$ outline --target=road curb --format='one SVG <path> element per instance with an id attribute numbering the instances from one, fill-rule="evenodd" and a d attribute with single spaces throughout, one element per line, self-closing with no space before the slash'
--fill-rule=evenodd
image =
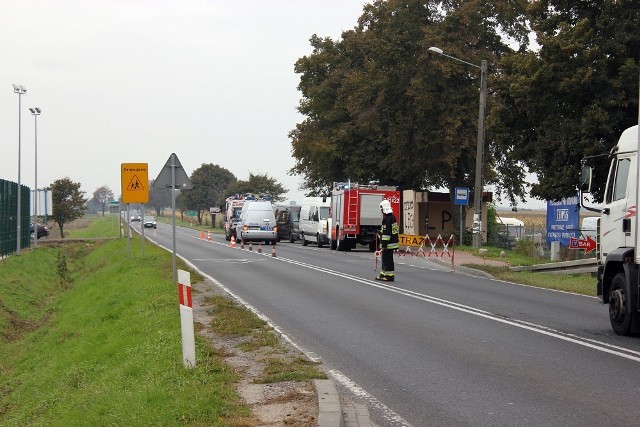
<path id="1" fill-rule="evenodd" d="M 344 427 L 344 421 L 339 396 L 333 381 L 331 380 L 314 380 L 314 384 L 317 392 L 319 409 L 317 427 Z"/>

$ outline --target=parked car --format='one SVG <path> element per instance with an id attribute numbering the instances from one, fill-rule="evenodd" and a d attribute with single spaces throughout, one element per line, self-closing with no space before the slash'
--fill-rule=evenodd
<path id="1" fill-rule="evenodd" d="M 301 206 L 297 205 L 277 205 L 276 222 L 278 229 L 278 241 L 284 239 L 292 243 L 300 239 L 299 224 L 300 212 Z"/>
<path id="2" fill-rule="evenodd" d="M 157 228 L 157 224 L 154 216 L 144 216 L 143 225 L 146 228 L 152 228 L 156 229 Z"/>
<path id="3" fill-rule="evenodd" d="M 269 201 L 247 200 L 244 204 L 240 216 L 240 221 L 236 229 L 239 240 L 244 242 L 255 241 L 263 241 L 267 244 L 271 243 L 275 246 L 277 239 L 277 228 L 273 204 Z"/>
<path id="4" fill-rule="evenodd" d="M 49 230 L 47 226 L 41 224 L 37 224 L 37 238 L 40 239 L 41 237 L 45 237 L 49 235 L 50 234 Z M 30 224 L 30 236 L 33 241 L 34 238 L 33 234 L 34 232 L 34 224 L 32 221 Z"/>

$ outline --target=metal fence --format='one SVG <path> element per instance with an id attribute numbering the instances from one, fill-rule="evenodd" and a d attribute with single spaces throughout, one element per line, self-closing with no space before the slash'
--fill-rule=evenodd
<path id="1" fill-rule="evenodd" d="M 551 256 L 551 250 L 550 246 L 547 242 L 547 232 L 546 227 L 526 226 L 511 226 L 505 227 L 498 227 L 498 231 L 489 237 L 488 245 L 498 247 L 517 252 L 523 255 L 537 257 L 548 260 Z M 584 250 L 570 249 L 565 246 L 561 246 L 559 256 L 561 261 L 567 261 L 595 257 L 597 252 L 593 251 L 587 254 Z M 583 240 L 588 235 L 594 236 L 590 230 L 579 230 L 578 237 Z"/>
<path id="2" fill-rule="evenodd" d="M 17 183 L 0 179 L 0 257 L 6 256 L 17 251 L 17 216 L 18 185 Z M 30 241 L 30 188 L 21 184 L 21 202 L 20 225 L 21 230 L 20 247 L 25 248 L 29 247 Z"/>

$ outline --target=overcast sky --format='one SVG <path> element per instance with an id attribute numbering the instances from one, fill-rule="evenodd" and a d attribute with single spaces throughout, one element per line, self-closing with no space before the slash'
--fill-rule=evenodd
<path id="1" fill-rule="evenodd" d="M 27 108 L 38 107 L 43 110 L 38 119 L 38 187 L 43 187 L 64 176 L 79 183 L 90 198 L 96 189 L 105 184 L 120 196 L 120 163 L 149 163 L 149 178 L 154 179 L 174 151 L 189 175 L 204 163 L 214 163 L 230 170 L 238 179 L 247 180 L 250 173 L 266 173 L 283 184 L 300 203 L 299 178 L 286 174 L 293 164 L 288 134 L 302 118 L 297 112 L 299 76 L 294 73 L 294 61 L 312 51 L 308 40 L 313 33 L 338 39 L 343 30 L 353 28 L 362 12 L 363 0 L 104 0 L 0 0 L 0 90 L 0 177 L 15 182 L 18 178 L 18 95 L 13 92 L 12 83 L 24 85 L 28 92 L 22 97 L 21 182 L 33 188 L 35 177 L 34 119 Z"/>
<path id="2" fill-rule="evenodd" d="M 364 0 L 52 0 L 0 0 L 0 108 L 0 178 L 18 181 L 18 95 L 13 92 L 13 83 L 25 86 L 28 92 L 22 98 L 21 183 L 33 188 L 35 179 L 34 119 L 27 108 L 38 107 L 43 111 L 38 120 L 38 188 L 50 185 L 54 180 L 66 177 L 81 184 L 89 199 L 97 188 L 106 184 L 117 197 L 121 194 L 120 171 L 121 163 L 149 163 L 149 179 L 154 179 L 174 151 L 189 175 L 206 162 L 229 169 L 239 180 L 247 180 L 250 172 L 270 175 L 287 188 L 289 199 L 301 202 L 300 179 L 286 174 L 294 163 L 288 134 L 302 118 L 296 110 L 300 97 L 294 64 L 297 59 L 312 52 L 308 39 L 314 34 L 339 40 L 342 31 L 353 28 L 362 12 Z"/>

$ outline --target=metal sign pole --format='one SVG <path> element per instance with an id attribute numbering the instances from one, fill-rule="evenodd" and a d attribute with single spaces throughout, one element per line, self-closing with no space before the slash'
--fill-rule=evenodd
<path id="1" fill-rule="evenodd" d="M 460 244 L 462 244 L 463 240 L 463 209 L 461 204 L 460 206 Z"/>
<path id="2" fill-rule="evenodd" d="M 177 283 L 176 260 L 176 205 L 175 207 L 176 199 L 175 190 L 176 184 L 176 169 L 175 154 L 172 154 L 170 167 L 171 167 L 172 209 L 172 215 L 173 219 L 172 228 L 172 261 L 173 283 L 175 284 Z"/>
<path id="3" fill-rule="evenodd" d="M 142 257 L 144 257 L 145 253 L 145 230 L 144 221 L 145 211 L 145 207 L 144 202 L 141 206 L 141 232 L 142 248 L 141 246 L 142 253 Z"/>
<path id="4" fill-rule="evenodd" d="M 132 257 L 131 256 L 130 241 L 131 237 L 130 232 L 130 204 L 128 203 L 126 204 L 127 208 L 127 219 L 126 223 L 127 227 L 127 240 L 128 258 Z"/>

